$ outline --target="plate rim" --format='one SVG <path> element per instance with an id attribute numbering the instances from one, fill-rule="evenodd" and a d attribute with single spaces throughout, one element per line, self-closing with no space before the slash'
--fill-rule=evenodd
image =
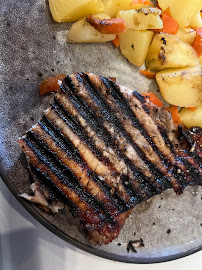
<path id="1" fill-rule="evenodd" d="M 89 245 L 89 246 L 84 243 L 76 241 L 74 238 L 66 234 L 52 224 L 47 220 L 38 212 L 31 206 L 31 204 L 19 196 L 19 192 L 13 183 L 9 179 L 3 167 L 0 162 L 0 176 L 7 187 L 14 196 L 19 202 L 29 213 L 32 217 L 36 220 L 44 227 L 52 233 L 64 241 L 73 246 L 93 255 L 106 259 L 110 260 L 124 263 L 143 264 L 150 264 L 167 262 L 179 259 L 193 254 L 202 250 L 202 244 L 197 247 L 189 249 L 186 251 L 162 257 L 157 257 L 153 258 L 151 257 L 147 258 L 143 258 L 139 257 L 140 258 L 130 257 L 124 256 L 111 253 L 101 250 L 95 249 Z"/>

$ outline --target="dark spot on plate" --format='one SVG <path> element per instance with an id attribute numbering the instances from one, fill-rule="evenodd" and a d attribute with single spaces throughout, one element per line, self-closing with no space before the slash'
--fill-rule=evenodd
<path id="1" fill-rule="evenodd" d="M 167 231 L 167 234 L 170 234 L 171 232 L 171 230 L 169 228 Z"/>
<path id="2" fill-rule="evenodd" d="M 41 77 L 43 76 L 43 73 L 42 72 L 38 72 L 38 76 Z"/>
<path id="3" fill-rule="evenodd" d="M 128 242 L 127 247 L 127 249 L 126 247 L 128 254 L 131 250 L 131 252 L 136 253 L 137 253 L 136 247 L 137 248 L 144 247 L 144 243 L 141 237 L 140 240 L 132 240 Z"/>

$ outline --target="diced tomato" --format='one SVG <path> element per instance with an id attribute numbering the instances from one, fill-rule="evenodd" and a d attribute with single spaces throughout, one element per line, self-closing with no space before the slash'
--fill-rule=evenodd
<path id="1" fill-rule="evenodd" d="M 135 4 L 140 4 L 149 5 L 154 7 L 154 6 L 150 1 L 146 0 L 133 0 L 130 4 L 131 6 Z"/>
<path id="2" fill-rule="evenodd" d="M 196 36 L 193 44 L 193 48 L 194 48 L 199 58 L 202 54 L 202 28 L 196 28 Z"/>
<path id="3" fill-rule="evenodd" d="M 119 47 L 120 42 L 119 37 L 117 34 L 116 37 L 113 41 L 112 39 L 113 44 L 117 47 Z"/>
<path id="4" fill-rule="evenodd" d="M 148 97 L 150 102 L 159 107 L 163 107 L 163 104 L 159 98 L 152 92 L 147 92 L 149 93 L 141 93 L 143 96 Z"/>
<path id="5" fill-rule="evenodd" d="M 171 105 L 170 108 L 164 108 L 165 110 L 170 111 L 173 119 L 174 125 L 177 126 L 181 124 L 182 124 L 178 110 L 178 107 L 173 105 Z"/>
<path id="6" fill-rule="evenodd" d="M 60 86 L 59 85 L 59 81 L 62 81 L 65 77 L 67 75 L 63 74 L 58 74 L 58 75 L 51 77 L 48 78 L 43 81 L 42 82 L 39 86 L 39 93 L 42 95 L 46 94 L 50 92 L 56 92 L 58 91 Z"/>
<path id="7" fill-rule="evenodd" d="M 162 13 L 163 27 L 162 32 L 168 33 L 171 34 L 176 34 L 179 28 L 179 25 L 177 21 L 170 15 L 170 11 L 169 8 L 167 9 Z"/>
<path id="8" fill-rule="evenodd" d="M 196 107 L 188 107 L 189 110 L 194 111 L 196 110 Z"/>
<path id="9" fill-rule="evenodd" d="M 140 70 L 140 73 L 150 79 L 155 79 L 156 73 L 146 70 Z"/>

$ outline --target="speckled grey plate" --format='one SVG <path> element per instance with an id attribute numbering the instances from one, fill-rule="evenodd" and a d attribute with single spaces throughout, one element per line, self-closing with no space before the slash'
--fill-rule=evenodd
<path id="1" fill-rule="evenodd" d="M 105 76 L 117 77 L 118 83 L 140 92 L 157 89 L 155 83 L 142 77 L 138 72 L 137 68 L 129 64 L 115 47 L 111 44 L 90 44 L 82 45 L 66 44 L 66 34 L 70 24 L 58 24 L 53 21 L 50 14 L 47 1 L 39 0 L 9 0 L 1 2 L 1 85 L 0 92 L 1 96 L 0 117 L 0 146 L 1 176 L 9 188 L 27 210 L 40 222 L 54 233 L 68 242 L 84 250 L 102 257 L 125 262 L 144 263 L 160 262 L 178 258 L 192 253 L 202 248 L 202 187 L 188 187 L 182 196 L 178 196 L 171 190 L 165 193 L 137 206 L 123 228 L 118 239 L 106 246 L 94 247 L 90 245 L 83 235 L 79 233 L 77 224 L 66 211 L 60 214 L 53 216 L 45 214 L 36 207 L 21 199 L 18 194 L 25 191 L 29 193 L 30 177 L 24 155 L 21 152 L 16 141 L 25 131 L 33 125 L 42 114 L 43 109 L 47 108 L 52 96 L 40 97 L 38 93 L 38 84 L 46 77 L 60 73 L 70 74 L 77 71 L 92 72 Z M 129 240 L 133 240 L 143 238 L 145 247 L 139 248 L 137 253 L 127 253 L 126 246 Z"/>

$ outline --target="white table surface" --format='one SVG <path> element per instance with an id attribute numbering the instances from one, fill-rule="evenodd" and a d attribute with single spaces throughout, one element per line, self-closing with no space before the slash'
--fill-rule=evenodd
<path id="1" fill-rule="evenodd" d="M 81 270 L 92 269 L 101 270 L 105 269 L 116 270 L 124 269 L 143 270 L 186 270 L 191 269 L 198 270 L 202 270 L 202 251 L 196 253 L 190 256 L 177 260 L 165 263 L 146 265 L 125 264 L 123 263 L 115 262 L 100 258 L 80 250 L 62 240 L 49 231 L 39 223 L 24 209 L 7 188 L 0 178 L 0 270 Z"/>

